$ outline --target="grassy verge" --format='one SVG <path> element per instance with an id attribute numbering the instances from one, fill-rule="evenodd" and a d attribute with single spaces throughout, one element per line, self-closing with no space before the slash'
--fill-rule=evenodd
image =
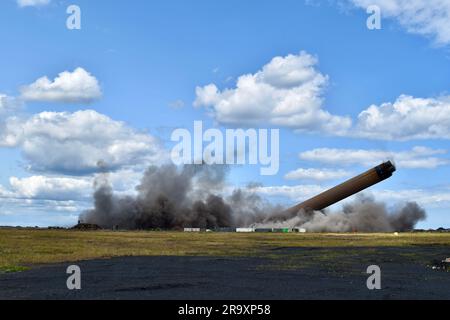
<path id="1" fill-rule="evenodd" d="M 172 232 L 112 232 L 106 231 L 84 232 L 60 230 L 30 230 L 0 229 L 0 272 L 21 271 L 32 265 L 124 256 L 267 256 L 267 250 L 283 247 L 346 247 L 413 246 L 450 245 L 450 234 L 438 233 L 407 233 L 396 236 L 392 234 L 247 234 L 225 233 L 194 233 Z"/>
<path id="2" fill-rule="evenodd" d="M 0 274 L 5 273 L 12 273 L 21 272 L 25 271 L 29 269 L 28 267 L 20 266 L 4 266 L 0 267 Z"/>

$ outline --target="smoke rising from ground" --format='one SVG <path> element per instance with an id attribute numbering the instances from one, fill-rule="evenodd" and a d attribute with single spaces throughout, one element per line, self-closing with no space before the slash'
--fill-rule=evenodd
<path id="1" fill-rule="evenodd" d="M 306 215 L 302 211 L 295 217 L 287 220 L 274 222 L 269 224 L 256 224 L 255 227 L 268 227 L 289 228 L 298 227 L 306 229 L 309 232 L 356 232 L 403 232 L 413 230 L 416 225 L 419 221 L 425 220 L 426 214 L 424 209 L 414 202 L 409 202 L 390 210 L 386 206 L 384 203 L 378 202 L 371 198 L 361 196 L 349 204 L 345 205 L 342 211 L 326 214 L 319 212 L 314 212 Z"/>
<path id="2" fill-rule="evenodd" d="M 104 228 L 112 228 L 116 226 L 122 229 L 174 229 L 188 227 L 204 228 L 235 227 L 263 221 L 270 215 L 281 210 L 281 207 L 273 206 L 258 196 L 245 190 L 234 190 L 230 196 L 224 197 L 220 195 L 225 188 L 226 166 L 191 165 L 178 168 L 172 164 L 160 167 L 151 166 L 145 173 L 140 184 L 136 189 L 138 194 L 134 196 L 119 197 L 114 194 L 112 188 L 107 179 L 107 174 L 101 175 L 95 182 L 94 204 L 95 208 L 82 214 L 80 220 L 86 223 L 96 224 Z"/>
<path id="3" fill-rule="evenodd" d="M 407 231 L 414 229 L 415 225 L 426 217 L 426 212 L 415 203 L 407 203 L 393 210 L 387 210 L 386 205 L 366 197 L 359 197 L 352 203 L 345 206 L 342 211 L 326 215 L 320 211 L 306 214 L 302 210 L 296 217 L 274 222 L 274 217 L 285 209 L 281 207 L 273 205 L 253 192 L 254 188 L 240 189 L 232 191 L 230 196 L 224 196 L 227 168 L 223 166 L 192 165 L 179 168 L 171 164 L 159 167 L 152 166 L 145 173 L 138 188 L 136 196 L 118 196 L 114 194 L 106 173 L 99 176 L 95 182 L 94 209 L 84 212 L 79 219 L 85 223 L 96 224 L 104 228 L 117 228 L 130 230 L 149 229 L 179 229 L 187 227 L 202 228 L 245 227 L 268 227 L 272 228 L 283 227 L 289 228 L 300 227 L 312 232 L 376 232 Z"/>

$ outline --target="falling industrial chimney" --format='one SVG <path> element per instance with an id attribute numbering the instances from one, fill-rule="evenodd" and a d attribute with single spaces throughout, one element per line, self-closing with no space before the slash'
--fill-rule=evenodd
<path id="1" fill-rule="evenodd" d="M 281 213 L 271 218 L 270 220 L 283 220 L 291 218 L 297 215 L 302 210 L 307 213 L 314 211 L 320 211 L 355 194 L 364 190 L 391 177 L 396 170 L 396 168 L 392 162 L 388 161 L 368 171 L 345 182 L 308 200 Z"/>

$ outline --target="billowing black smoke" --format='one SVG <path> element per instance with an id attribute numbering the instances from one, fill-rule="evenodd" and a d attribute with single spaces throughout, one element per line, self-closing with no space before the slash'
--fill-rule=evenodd
<path id="1" fill-rule="evenodd" d="M 280 212 L 285 210 L 281 207 L 270 204 L 252 191 L 258 189 L 253 186 L 232 191 L 230 196 L 222 196 L 226 188 L 225 180 L 227 168 L 223 166 L 193 165 L 178 168 L 172 164 L 159 167 L 152 166 L 145 173 L 140 184 L 136 189 L 137 196 L 118 196 L 114 194 L 105 173 L 95 180 L 94 209 L 83 213 L 79 219 L 85 223 L 96 224 L 104 228 L 118 228 L 131 230 L 154 229 L 179 229 L 187 227 L 200 228 L 245 227 L 284 227 L 288 228 L 301 227 L 311 232 L 383 232 L 412 230 L 418 222 L 425 219 L 426 215 L 425 211 L 415 203 L 408 203 L 389 211 L 384 204 L 363 196 L 344 207 L 342 211 L 325 215 L 321 212 L 298 212 L 297 216 L 288 219 L 276 220 Z"/>
<path id="2" fill-rule="evenodd" d="M 220 195 L 225 187 L 226 166 L 191 165 L 178 168 L 172 164 L 160 167 L 151 166 L 146 172 L 140 184 L 137 188 L 137 196 L 120 197 L 115 195 L 105 175 L 100 176 L 96 181 L 94 199 L 95 209 L 82 213 L 80 220 L 86 223 L 96 224 L 104 228 L 137 229 L 177 229 L 186 227 L 205 228 L 234 227 L 264 221 L 268 216 L 282 209 L 264 201 L 258 196 L 245 190 L 234 190 L 230 196 L 225 198 Z"/>

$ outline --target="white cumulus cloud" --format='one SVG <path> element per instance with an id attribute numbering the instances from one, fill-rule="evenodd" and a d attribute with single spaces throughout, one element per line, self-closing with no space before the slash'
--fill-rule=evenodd
<path id="1" fill-rule="evenodd" d="M 299 168 L 299 169 L 292 171 L 285 175 L 285 179 L 290 180 L 309 180 L 322 181 L 339 179 L 348 177 L 352 174 L 348 171 L 340 169 L 322 169 L 308 168 L 310 169 Z"/>
<path id="2" fill-rule="evenodd" d="M 196 88 L 196 99 L 193 106 L 205 107 L 218 122 L 225 124 L 248 126 L 265 126 L 270 125 L 290 128 L 298 132 L 316 132 L 345 137 L 400 141 L 426 139 L 450 139 L 450 96 L 426 98 L 418 98 L 408 95 L 400 95 L 396 101 L 370 106 L 361 112 L 354 121 L 349 117 L 334 115 L 323 108 L 323 94 L 328 82 L 328 77 L 317 70 L 317 58 L 305 52 L 298 54 L 275 58 L 255 74 L 246 74 L 239 77 L 235 88 L 220 89 L 214 84 Z"/>
<path id="3" fill-rule="evenodd" d="M 90 195 L 92 191 L 92 182 L 87 179 L 62 177 L 32 176 L 33 177 L 23 178 L 11 177 L 10 182 L 12 193 L 15 197 L 19 198 L 63 200 L 87 199 Z"/>
<path id="4" fill-rule="evenodd" d="M 450 1 L 446 0 L 349 0 L 358 7 L 365 9 L 372 5 L 380 6 L 382 17 L 393 18 L 410 33 L 417 34 L 432 38 L 435 43 L 439 45 L 446 45 L 450 44 Z"/>
<path id="5" fill-rule="evenodd" d="M 406 151 L 400 151 L 396 152 L 392 151 L 376 150 L 352 149 L 320 148 L 303 152 L 299 155 L 300 159 L 317 163 L 323 163 L 343 166 L 358 165 L 368 167 L 377 165 L 386 160 L 393 160 L 399 168 L 420 169 L 431 169 L 450 164 L 449 159 L 440 157 L 437 155 L 446 155 L 448 151 L 441 149 L 434 149 L 418 146 Z"/>
<path id="6" fill-rule="evenodd" d="M 390 190 L 377 190 L 373 192 L 377 199 L 382 201 L 401 202 L 405 202 L 413 200 L 425 206 L 432 208 L 450 208 L 450 188 L 443 188 L 441 189 L 435 189 L 431 190 L 423 189 L 412 189 Z"/>
<path id="7" fill-rule="evenodd" d="M 40 78 L 30 85 L 26 85 L 21 88 L 21 95 L 24 100 L 31 101 L 56 102 L 71 103 L 86 103 L 100 98 L 102 95 L 101 89 L 97 79 L 84 69 L 82 68 L 76 68 L 73 72 L 65 71 L 61 73 L 52 81 L 46 76 Z"/>
<path id="8" fill-rule="evenodd" d="M 27 119 L 15 118 L 9 118 L 6 122 L 6 127 L 0 138 L 0 145 L 20 148 L 28 164 L 31 171 L 53 172 L 72 175 L 87 174 L 98 171 L 100 166 L 105 166 L 105 169 L 113 171 L 130 166 L 148 165 L 158 163 L 166 159 L 166 153 L 157 139 L 146 133 L 137 131 L 121 122 L 112 119 L 93 110 L 84 110 L 75 112 L 42 112 Z"/>
<path id="9" fill-rule="evenodd" d="M 81 177 L 58 175 L 38 175 L 20 178 L 16 177 L 10 177 L 8 186 L 4 186 L 0 185 L 0 196 L 1 208 L 9 207 L 14 208 L 26 208 L 32 206 L 37 210 L 46 210 L 78 212 L 78 213 L 86 209 L 92 205 L 93 194 L 96 181 L 108 181 L 117 195 L 124 196 L 136 194 L 136 186 L 139 184 L 142 177 L 142 169 L 132 168 L 125 169 L 106 173 L 99 173 Z"/>
<path id="10" fill-rule="evenodd" d="M 351 126 L 351 119 L 331 114 L 322 108 L 323 102 L 323 94 L 328 82 L 328 77 L 317 71 L 316 66 L 318 62 L 317 58 L 305 52 L 301 52 L 300 54 L 274 58 L 259 71 L 254 74 L 246 74 L 239 77 L 235 88 L 221 90 L 214 84 L 196 88 L 196 99 L 193 106 L 208 108 L 218 122 L 228 124 L 251 125 L 271 125 L 287 127 L 300 131 L 323 131 L 331 133 L 343 132 Z"/>
<path id="11" fill-rule="evenodd" d="M 43 6 L 49 4 L 50 2 L 50 0 L 17 0 L 17 5 L 18 3 L 19 7 L 39 6 Z"/>
<path id="12" fill-rule="evenodd" d="M 21 105 L 20 101 L 13 97 L 0 93 L 0 116 L 4 116 L 13 112 L 17 110 Z"/>
<path id="13" fill-rule="evenodd" d="M 304 201 L 317 195 L 326 190 L 326 188 L 322 186 L 318 185 L 296 185 L 294 186 L 265 186 L 253 188 L 252 191 L 267 197 L 285 197 L 296 202 Z"/>
<path id="14" fill-rule="evenodd" d="M 362 137 L 374 139 L 393 140 L 434 139 L 450 139 L 450 97 L 447 96 L 438 98 L 417 98 L 406 95 L 402 95 L 393 103 L 384 103 L 379 106 L 373 105 L 368 108 L 359 114 L 357 123 L 354 135 Z"/>

